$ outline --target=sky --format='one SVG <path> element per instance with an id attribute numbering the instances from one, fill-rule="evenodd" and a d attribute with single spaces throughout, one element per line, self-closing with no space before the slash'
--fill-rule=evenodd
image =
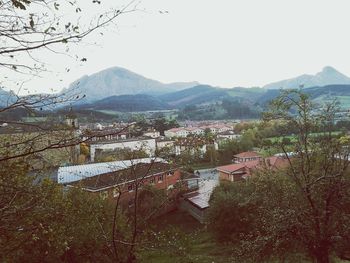
<path id="1" fill-rule="evenodd" d="M 341 72 L 350 76 L 350 17 L 348 13 L 350 9 L 350 1 L 345 0 L 197 0 L 143 0 L 136 6 L 139 10 L 122 16 L 117 22 L 117 26 L 107 28 L 103 36 L 93 36 L 99 45 L 93 45 L 91 39 L 75 48 L 77 52 L 88 59 L 86 63 L 77 63 L 72 59 L 54 54 L 44 55 L 50 66 L 50 71 L 37 78 L 32 78 L 25 83 L 27 89 L 33 92 L 49 92 L 52 88 L 56 91 L 68 86 L 72 82 L 84 75 L 88 75 L 113 66 L 123 67 L 149 78 L 158 80 L 162 82 L 197 81 L 204 84 L 229 88 L 238 86 L 245 87 L 262 86 L 269 83 L 304 74 L 314 74 L 322 70 L 324 66 L 332 66 Z M 114 4 L 117 0 L 103 0 L 102 4 Z M 69 73 L 63 71 L 68 64 L 71 69 Z"/>

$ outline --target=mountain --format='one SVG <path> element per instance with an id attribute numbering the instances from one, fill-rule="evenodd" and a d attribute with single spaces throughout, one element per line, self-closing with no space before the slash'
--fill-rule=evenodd
<path id="1" fill-rule="evenodd" d="M 13 103 L 17 100 L 17 98 L 14 93 L 10 92 L 11 91 L 6 91 L 4 88 L 0 87 L 0 108 L 3 107 L 5 107 L 12 104 Z"/>
<path id="2" fill-rule="evenodd" d="M 303 88 L 302 91 L 310 96 L 311 100 L 317 103 L 323 104 L 323 103 L 332 101 L 332 100 L 336 99 L 340 102 L 340 107 L 344 109 L 350 109 L 350 85 L 326 85 L 328 86 L 318 87 Z M 281 90 L 274 89 L 270 89 L 264 94 L 259 98 L 257 99 L 256 103 L 260 105 L 267 105 L 267 103 L 278 96 L 281 92 Z"/>
<path id="3" fill-rule="evenodd" d="M 228 95 L 226 89 L 221 88 L 217 88 L 207 85 L 199 85 L 194 87 L 179 91 L 159 96 L 160 99 L 166 102 L 170 105 L 176 107 L 182 107 L 188 105 L 207 103 L 213 102 L 224 99 Z"/>
<path id="4" fill-rule="evenodd" d="M 160 94 L 177 91 L 198 85 L 198 83 L 196 82 L 181 83 L 183 82 L 175 83 L 165 84 L 155 80 L 149 79 L 123 68 L 117 67 L 109 68 L 89 76 L 84 76 L 71 84 L 69 88 L 62 91 L 62 93 L 68 94 L 75 93 L 84 94 L 86 97 L 84 102 L 89 102 L 98 100 L 112 96 L 124 95 L 147 94 L 151 95 Z"/>
<path id="5" fill-rule="evenodd" d="M 313 87 L 319 87 L 328 85 L 341 84 L 350 84 L 350 78 L 333 68 L 333 67 L 328 66 L 323 68 L 323 70 L 315 75 L 309 75 L 305 74 L 297 77 L 272 83 L 264 86 L 263 89 L 288 89 L 299 88 L 300 85 L 303 85 L 304 88 Z"/>
<path id="6" fill-rule="evenodd" d="M 127 95 L 113 96 L 87 104 L 81 105 L 77 107 L 78 109 L 93 110 L 105 110 L 127 112 L 143 111 L 160 110 L 164 110 L 172 108 L 168 104 L 152 96 L 143 94 L 138 94 L 136 95 Z"/>

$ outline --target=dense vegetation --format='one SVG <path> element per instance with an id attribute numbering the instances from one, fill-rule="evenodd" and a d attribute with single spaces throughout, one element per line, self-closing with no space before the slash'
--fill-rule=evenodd
<path id="1" fill-rule="evenodd" d="M 350 217 L 349 207 L 350 203 L 350 174 L 348 168 L 349 146 L 350 140 L 349 136 L 335 137 L 332 133 L 337 107 L 336 103 L 330 104 L 323 108 L 315 111 L 315 106 L 307 95 L 295 91 L 291 93 L 284 93 L 271 103 L 270 111 L 265 114 L 266 120 L 275 119 L 284 120 L 288 127 L 293 127 L 297 130 L 295 134 L 296 138 L 292 145 L 285 145 L 282 139 L 278 146 L 282 152 L 292 151 L 294 156 L 285 155 L 288 164 L 284 168 L 276 169 L 262 168 L 255 172 L 255 176 L 243 183 L 229 183 L 220 185 L 215 191 L 211 198 L 208 217 L 209 229 L 216 237 L 218 241 L 233 244 L 235 257 L 256 262 L 276 260 L 299 261 L 303 259 L 307 259 L 322 263 L 328 263 L 333 258 L 348 259 L 350 254 L 349 246 L 350 242 L 349 238 L 350 228 L 348 221 Z M 314 135 L 313 130 L 323 130 L 321 134 Z M 297 114 L 290 114 L 293 107 Z"/>

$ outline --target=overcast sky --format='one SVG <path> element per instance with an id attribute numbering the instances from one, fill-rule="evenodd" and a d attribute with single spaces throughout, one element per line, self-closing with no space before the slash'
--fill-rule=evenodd
<path id="1" fill-rule="evenodd" d="M 260 86 L 272 82 L 306 73 L 314 74 L 329 65 L 350 76 L 350 27 L 350 0 L 194 0 L 143 0 L 138 9 L 146 10 L 126 15 L 120 19 L 118 27 L 110 30 L 99 40 L 100 46 L 84 45 L 79 47 L 79 52 L 86 55 L 88 61 L 82 66 L 75 64 L 67 58 L 54 56 L 50 61 L 55 73 L 48 73 L 43 78 L 31 80 L 25 84 L 32 91 L 45 92 L 52 88 L 59 90 L 83 75 L 94 73 L 109 67 L 118 66 L 123 67 L 147 77 L 164 82 L 195 81 L 216 86 L 226 87 L 245 86 L 243 87 Z M 63 71 L 66 65 L 70 65 L 72 69 L 68 74 L 56 74 Z"/>

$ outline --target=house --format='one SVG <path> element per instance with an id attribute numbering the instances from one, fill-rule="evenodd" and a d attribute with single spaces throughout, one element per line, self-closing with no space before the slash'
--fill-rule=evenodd
<path id="1" fill-rule="evenodd" d="M 207 138 L 200 137 L 196 136 L 198 137 L 178 138 L 175 142 L 175 155 L 179 155 L 185 152 L 192 154 L 199 153 L 200 155 L 204 155 L 207 151 L 207 147 L 209 146 L 213 146 L 215 150 L 218 150 L 218 145 L 215 141 L 206 139 Z"/>
<path id="2" fill-rule="evenodd" d="M 96 152 L 111 151 L 118 149 L 129 149 L 133 151 L 144 150 L 149 157 L 150 157 L 154 156 L 156 148 L 156 143 L 154 138 L 146 138 L 143 137 L 139 138 L 135 138 L 123 140 L 109 141 L 105 141 L 101 142 L 99 141 L 95 142 L 91 142 L 89 143 L 90 147 L 90 159 L 93 163 L 94 162 L 96 154 Z"/>
<path id="3" fill-rule="evenodd" d="M 233 133 L 235 132 L 233 131 L 223 131 L 225 132 L 221 132 L 217 134 L 217 138 L 219 139 L 230 140 L 237 139 L 241 137 L 241 135 Z"/>
<path id="4" fill-rule="evenodd" d="M 198 190 L 187 192 L 181 195 L 180 203 L 179 208 L 189 213 L 193 217 L 201 223 L 204 223 L 209 205 L 210 197 L 214 189 L 217 185 L 219 181 L 213 180 L 202 180 L 201 185 Z"/>
<path id="5" fill-rule="evenodd" d="M 254 160 L 260 160 L 262 158 L 261 155 L 256 152 L 252 151 L 246 151 L 248 152 L 243 152 L 235 155 L 233 156 L 234 158 L 234 163 L 242 163 Z"/>
<path id="6" fill-rule="evenodd" d="M 129 137 L 130 137 L 130 133 L 128 131 L 117 128 L 105 128 L 107 129 L 97 130 L 83 130 L 81 136 L 83 141 L 92 142 L 97 142 L 101 141 L 104 142 L 108 141 L 125 140 Z"/>
<path id="7" fill-rule="evenodd" d="M 170 154 L 174 154 L 175 152 L 175 141 L 167 138 L 161 137 L 156 139 L 156 148 L 158 152 L 163 150 L 167 150 L 169 153 Z"/>
<path id="8" fill-rule="evenodd" d="M 116 169 L 103 164 L 104 168 L 97 171 L 92 167 L 89 168 L 85 167 L 85 173 L 79 173 L 77 178 L 80 177 L 80 179 L 65 183 L 66 187 L 79 187 L 86 191 L 112 201 L 116 201 L 120 194 L 120 202 L 124 204 L 129 204 L 133 202 L 135 196 L 134 192 L 136 188 L 141 189 L 145 186 L 149 185 L 157 189 L 161 189 L 167 191 L 168 197 L 174 196 L 178 191 L 186 189 L 194 188 L 192 180 L 196 181 L 196 176 L 184 172 L 177 166 L 169 163 L 161 159 L 153 160 L 145 160 L 140 159 L 136 160 L 131 160 L 132 164 Z M 191 181 L 191 187 L 189 187 L 188 181 Z M 78 171 L 73 166 L 72 170 Z M 175 202 L 172 207 L 174 209 Z"/>
<path id="9" fill-rule="evenodd" d="M 231 126 L 223 124 L 212 124 L 208 125 L 200 126 L 200 128 L 204 130 L 209 129 L 211 133 L 215 134 L 228 131 L 233 130 L 233 128 Z"/>
<path id="10" fill-rule="evenodd" d="M 279 157 L 274 156 L 267 158 L 262 158 L 249 161 L 222 166 L 218 167 L 217 170 L 219 173 L 219 179 L 229 181 L 239 181 L 247 178 L 252 175 L 252 173 L 258 169 L 265 169 L 263 168 L 272 169 L 277 169 L 285 167 L 288 164 L 286 159 Z"/>
<path id="11" fill-rule="evenodd" d="M 190 133 L 189 131 L 184 128 L 172 128 L 172 129 L 164 131 L 164 133 L 165 137 L 169 138 L 176 137 L 187 137 Z"/>
<path id="12" fill-rule="evenodd" d="M 188 135 L 202 135 L 204 134 L 204 130 L 200 128 L 196 127 L 189 127 L 185 129 L 188 131 Z"/>
<path id="13" fill-rule="evenodd" d="M 165 159 L 159 158 L 142 158 L 138 159 L 126 160 L 98 163 L 84 164 L 80 165 L 62 166 L 58 168 L 57 175 L 57 182 L 60 184 L 65 184 L 81 180 L 87 178 L 96 176 L 101 174 L 114 172 L 128 168 L 139 163 L 163 162 L 166 163 Z"/>
<path id="14" fill-rule="evenodd" d="M 143 136 L 153 138 L 159 138 L 160 136 L 160 132 L 154 129 L 150 129 L 152 130 L 149 130 L 143 133 Z"/>

